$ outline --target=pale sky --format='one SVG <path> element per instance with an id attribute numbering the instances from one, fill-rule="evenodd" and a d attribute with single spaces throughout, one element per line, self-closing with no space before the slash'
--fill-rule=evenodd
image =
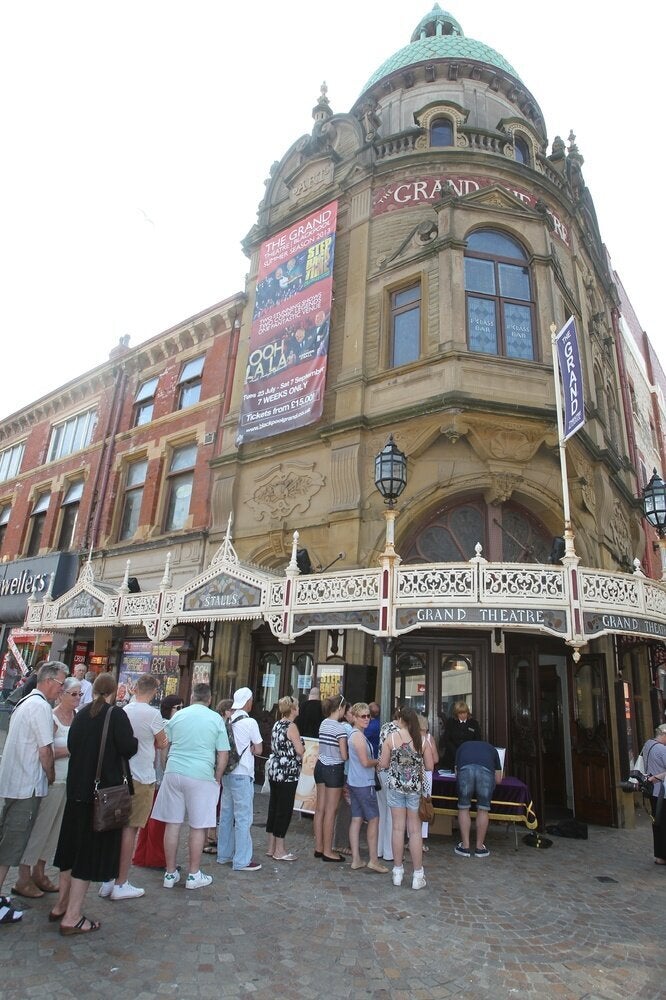
<path id="1" fill-rule="evenodd" d="M 375 69 L 408 40 L 433 0 L 339 0 L 333 3 L 208 0 L 120 0 L 105 4 L 97 0 L 5 0 L 0 6 L 0 83 L 2 90 L 2 140 L 0 226 L 1 419 L 104 361 L 121 336 L 129 334 L 132 347 L 244 288 L 247 263 L 239 244 L 253 224 L 271 164 L 312 127 L 311 112 L 324 79 L 333 111 L 346 113 Z M 550 140 L 573 129 L 585 163 L 582 171 L 595 203 L 601 232 L 641 323 L 666 363 L 666 334 L 660 311 L 657 234 L 664 231 L 660 118 L 663 51 L 656 4 L 562 0 L 556 5 L 524 0 L 440 0 L 462 25 L 465 35 L 490 45 L 509 61 L 542 108 Z"/>

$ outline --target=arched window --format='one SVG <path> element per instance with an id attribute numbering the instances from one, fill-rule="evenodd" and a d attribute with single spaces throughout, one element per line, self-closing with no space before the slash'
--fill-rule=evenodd
<path id="1" fill-rule="evenodd" d="M 469 351 L 499 355 L 522 360 L 534 360 L 536 355 L 534 334 L 535 326 L 534 304 L 527 255 L 519 243 L 504 233 L 492 230 L 479 230 L 469 235 L 465 257 L 465 278 L 468 343 Z"/>
<path id="2" fill-rule="evenodd" d="M 430 129 L 430 147 L 447 147 L 453 145 L 454 135 L 453 125 L 450 119 L 446 118 L 437 118 L 432 123 Z"/>
<path id="3" fill-rule="evenodd" d="M 434 514 L 401 548 L 404 563 L 465 562 L 474 556 L 476 543 L 482 544 L 484 558 L 493 561 L 520 563 L 547 563 L 552 545 L 552 535 L 532 513 L 513 502 L 496 505 L 488 504 L 481 498 L 471 498 L 445 506 Z"/>
<path id="4" fill-rule="evenodd" d="M 527 143 L 523 138 L 514 135 L 514 150 L 515 160 L 520 163 L 530 166 L 531 162 L 529 147 Z"/>

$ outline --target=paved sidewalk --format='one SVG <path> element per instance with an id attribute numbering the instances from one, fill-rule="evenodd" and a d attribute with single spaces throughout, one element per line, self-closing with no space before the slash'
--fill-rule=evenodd
<path id="1" fill-rule="evenodd" d="M 235 873 L 206 855 L 203 868 L 215 876 L 211 887 L 194 891 L 162 889 L 162 872 L 134 868 L 131 881 L 146 888 L 145 898 L 120 902 L 99 899 L 91 886 L 86 912 L 103 922 L 99 933 L 65 940 L 46 919 L 53 895 L 30 903 L 21 924 L 0 928 L 0 996 L 2 1000 L 98 997 L 129 1000 L 169 997 L 187 998 L 252 997 L 256 1000 L 314 1000 L 319 997 L 427 1000 L 462 996 L 467 1000 L 542 998 L 609 1000 L 638 996 L 648 1000 L 664 998 L 666 975 L 663 917 L 666 906 L 666 869 L 653 865 L 649 818 L 640 810 L 635 831 L 590 828 L 589 841 L 556 840 L 548 851 L 531 849 L 494 824 L 487 840 L 492 855 L 486 860 L 456 858 L 452 838 L 432 838 L 425 862 L 427 889 L 412 892 L 409 863 L 402 888 L 393 887 L 390 876 L 323 863 L 313 858 L 311 820 L 294 818 L 287 842 L 299 861 L 290 864 L 265 858 L 262 822 L 268 797 L 255 795 L 255 853 L 265 866 L 258 873 Z"/>

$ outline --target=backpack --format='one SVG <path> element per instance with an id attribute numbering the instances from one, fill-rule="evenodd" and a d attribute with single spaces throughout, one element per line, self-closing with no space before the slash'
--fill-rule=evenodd
<path id="1" fill-rule="evenodd" d="M 223 774 L 231 774 L 237 767 L 241 758 L 247 747 L 239 754 L 237 749 L 233 730 L 233 726 L 239 719 L 248 717 L 245 715 L 240 715 L 235 720 L 225 719 L 224 721 L 230 747 L 229 751 L 227 764 L 224 770 Z"/>

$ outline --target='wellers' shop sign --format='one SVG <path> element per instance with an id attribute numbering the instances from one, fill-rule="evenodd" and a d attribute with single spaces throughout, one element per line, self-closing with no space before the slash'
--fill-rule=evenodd
<path id="1" fill-rule="evenodd" d="M 373 196 L 372 214 L 376 216 L 388 212 L 414 207 L 426 203 L 432 203 L 440 199 L 443 193 L 450 191 L 458 197 L 462 197 L 492 186 L 502 187 L 524 204 L 534 210 L 541 199 L 529 192 L 511 185 L 503 184 L 493 177 L 456 175 L 431 176 L 402 180 L 375 189 Z M 553 231 L 566 246 L 570 246 L 569 229 L 550 207 L 546 206 L 546 211 L 553 224 Z"/>

